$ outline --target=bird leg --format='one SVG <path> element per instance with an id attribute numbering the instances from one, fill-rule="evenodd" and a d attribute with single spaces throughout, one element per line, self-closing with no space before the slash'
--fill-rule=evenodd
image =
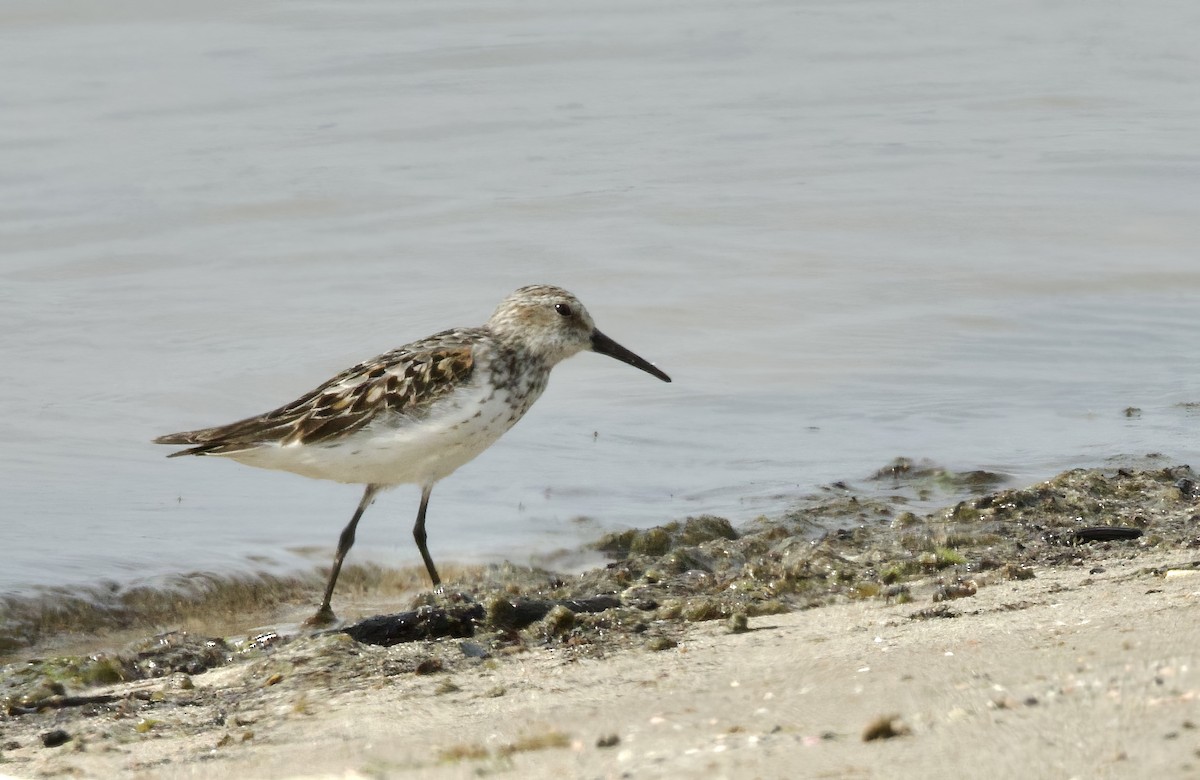
<path id="1" fill-rule="evenodd" d="M 440 578 L 427 548 L 427 540 L 425 528 L 425 519 L 428 504 L 433 484 L 423 486 L 418 515 L 413 530 L 413 535 L 428 572 L 435 587 L 440 585 Z"/>
<path id="2" fill-rule="evenodd" d="M 370 504 L 380 488 L 376 485 L 367 484 L 363 496 L 352 518 L 340 535 L 337 551 L 327 584 L 322 603 L 315 614 L 306 621 L 307 625 L 315 626 L 328 625 L 336 619 L 330 605 L 332 595 L 345 557 L 355 540 L 356 527 L 364 511 Z"/>

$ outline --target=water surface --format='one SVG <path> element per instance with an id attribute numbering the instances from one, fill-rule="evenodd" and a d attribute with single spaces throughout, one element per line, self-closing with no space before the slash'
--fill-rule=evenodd
<path id="1" fill-rule="evenodd" d="M 438 485 L 430 508 L 430 547 L 437 561 L 543 560 L 611 528 L 648 525 L 707 511 L 740 521 L 779 510 L 828 481 L 862 479 L 898 455 L 1005 472 L 1020 482 L 1151 450 L 1196 462 L 1200 419 L 1185 404 L 1200 400 L 1195 364 L 1200 286 L 1200 94 L 1195 89 L 1200 6 L 1166 0 L 1129 6 L 1022 2 L 964 9 L 949 3 L 462 2 L 233 4 L 10 0 L 0 16 L 0 353 L 1 595 L 25 595 L 43 587 L 140 584 L 183 572 L 290 571 L 325 563 L 359 490 L 214 460 L 166 461 L 149 439 L 161 433 L 231 421 L 285 403 L 352 363 L 448 326 L 480 324 L 505 294 L 526 283 L 558 283 L 580 295 L 606 333 L 671 373 L 671 386 L 601 356 L 581 355 L 558 368 L 546 396 L 497 446 Z M 410 533 L 418 492 L 407 486 L 382 497 L 364 519 L 352 558 L 419 566 Z"/>

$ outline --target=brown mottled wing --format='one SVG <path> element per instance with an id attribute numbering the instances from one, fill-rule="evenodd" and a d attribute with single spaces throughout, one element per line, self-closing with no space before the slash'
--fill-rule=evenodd
<path id="1" fill-rule="evenodd" d="M 336 439 L 364 427 L 379 414 L 389 412 L 415 419 L 423 418 L 432 404 L 466 382 L 474 370 L 473 343 L 478 340 L 471 331 L 448 331 L 384 354 L 348 369 L 299 399 L 268 413 L 223 426 L 166 435 L 155 439 L 155 443 L 199 445 L 171 454 L 168 458 L 184 455 L 229 454 L 269 443 L 288 444 L 318 444 Z"/>

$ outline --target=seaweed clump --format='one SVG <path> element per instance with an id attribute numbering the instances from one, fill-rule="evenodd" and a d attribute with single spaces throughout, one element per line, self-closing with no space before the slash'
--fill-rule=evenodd
<path id="1" fill-rule="evenodd" d="M 818 606 L 838 600 L 867 598 L 940 601 L 971 596 L 978 588 L 996 580 L 1030 578 L 1043 565 L 1080 565 L 1100 552 L 1169 546 L 1200 547 L 1194 473 L 1187 465 L 1144 469 L 1075 469 L 1032 487 L 986 491 L 923 515 L 910 510 L 913 495 L 879 495 L 839 483 L 806 500 L 780 519 L 761 518 L 737 532 L 709 517 L 647 529 L 610 534 L 596 545 L 617 558 L 604 568 L 589 572 L 555 590 L 554 597 L 578 597 L 585 593 L 611 593 L 656 620 L 728 620 L 733 614 L 759 615 Z M 987 472 L 955 472 L 902 459 L 876 473 L 872 480 L 917 481 L 916 498 L 930 485 L 969 494 L 1007 478 Z M 692 523 L 706 533 L 686 533 Z"/>

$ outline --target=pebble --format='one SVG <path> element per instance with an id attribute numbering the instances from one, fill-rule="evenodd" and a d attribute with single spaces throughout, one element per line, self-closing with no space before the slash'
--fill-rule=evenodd
<path id="1" fill-rule="evenodd" d="M 46 747 L 57 747 L 62 745 L 71 740 L 71 736 L 64 730 L 60 729 L 56 729 L 42 734 L 41 737 L 42 744 Z"/>

